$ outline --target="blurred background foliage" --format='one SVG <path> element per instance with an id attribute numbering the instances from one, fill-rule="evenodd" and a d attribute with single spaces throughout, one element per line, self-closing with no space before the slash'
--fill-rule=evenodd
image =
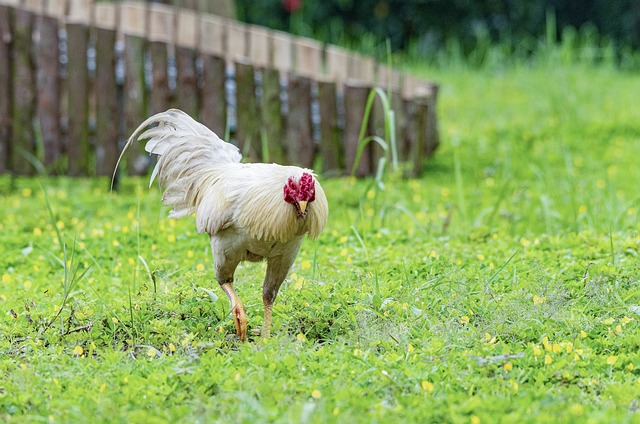
<path id="1" fill-rule="evenodd" d="M 251 23 L 310 37 L 329 43 L 355 48 L 382 57 L 386 52 L 385 42 L 389 39 L 393 52 L 404 52 L 421 60 L 437 58 L 444 51 L 449 55 L 453 54 L 479 61 L 485 60 L 490 46 L 501 45 L 505 55 L 512 54 L 522 58 L 539 51 L 541 43 L 562 41 L 577 47 L 585 46 L 598 47 L 596 55 L 614 55 L 617 60 L 636 55 L 640 45 L 640 0 L 387 0 L 260 0 L 236 0 L 236 11 L 238 19 Z"/>

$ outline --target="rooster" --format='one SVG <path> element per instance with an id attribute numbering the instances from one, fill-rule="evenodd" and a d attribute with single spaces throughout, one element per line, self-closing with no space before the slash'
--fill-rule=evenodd
<path id="1" fill-rule="evenodd" d="M 172 109 L 150 117 L 137 128 L 128 140 L 116 165 L 116 169 L 126 150 L 136 141 L 148 140 L 145 146 L 147 153 L 159 155 L 150 179 L 150 187 L 156 177 L 164 190 L 162 202 L 172 208 L 169 217 L 178 218 L 194 214 L 198 233 L 209 233 L 217 280 L 229 300 L 236 331 L 241 341 L 247 341 L 247 319 L 244 305 L 234 290 L 234 272 L 241 261 L 267 261 L 266 275 L 263 284 L 264 320 L 260 335 L 269 338 L 272 319 L 272 307 L 281 286 L 297 255 L 306 233 L 313 240 L 320 235 L 328 219 L 328 203 L 323 190 L 311 170 L 292 166 L 256 163 L 240 163 L 242 157 L 237 147 L 220 139 L 215 133 L 180 110 Z"/>

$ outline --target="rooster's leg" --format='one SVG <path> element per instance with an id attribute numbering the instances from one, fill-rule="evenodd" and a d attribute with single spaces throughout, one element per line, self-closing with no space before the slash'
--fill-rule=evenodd
<path id="1" fill-rule="evenodd" d="M 260 335 L 265 338 L 270 338 L 270 331 L 272 320 L 272 308 L 274 299 L 270 299 L 264 296 L 263 295 L 264 309 L 264 316 L 263 325 L 261 330 Z"/>
<path id="2" fill-rule="evenodd" d="M 235 292 L 232 283 L 228 282 L 221 285 L 222 288 L 228 297 L 230 302 L 232 315 L 238 336 L 242 342 L 246 342 L 247 328 L 247 320 L 245 308 L 242 302 Z"/>

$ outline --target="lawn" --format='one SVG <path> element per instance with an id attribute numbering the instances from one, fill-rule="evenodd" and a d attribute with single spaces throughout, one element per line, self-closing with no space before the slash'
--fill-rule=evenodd
<path id="1" fill-rule="evenodd" d="M 639 214 L 640 77 L 605 67 L 543 64 L 479 71 L 418 68 L 419 72 L 440 82 L 439 114 L 443 144 L 420 179 L 406 180 L 392 173 L 386 175 L 383 189 L 366 180 L 320 179 L 330 202 L 330 222 L 320 239 L 306 242 L 274 306 L 272 339 L 238 343 L 228 311 L 228 302 L 214 280 L 207 236 L 198 235 L 192 218 L 169 220 L 156 186 L 148 190 L 146 179 L 126 178 L 119 193 L 109 193 L 107 179 L 0 179 L 0 276 L 0 370 L 0 419 L 7 422 L 302 422 L 452 422 L 456 423 L 527 422 L 640 422 L 640 361 Z M 259 328 L 262 320 L 261 284 L 266 264 L 243 264 L 236 275 L 238 293 L 247 306 L 250 328 Z"/>

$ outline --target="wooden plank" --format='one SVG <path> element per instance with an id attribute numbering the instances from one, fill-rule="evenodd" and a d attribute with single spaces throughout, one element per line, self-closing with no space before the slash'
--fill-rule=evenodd
<path id="1" fill-rule="evenodd" d="M 307 167 L 311 167 L 315 158 L 316 147 L 312 137 L 311 118 L 311 79 L 300 76 L 291 76 L 288 82 L 288 113 L 286 119 L 286 131 L 285 138 L 287 162 L 290 164 L 295 164 Z"/>
<path id="2" fill-rule="evenodd" d="M 227 125 L 226 77 L 226 64 L 223 56 L 204 54 L 201 56 L 202 62 L 201 113 L 201 121 L 221 138 L 225 136 Z"/>
<path id="3" fill-rule="evenodd" d="M 221 18 L 211 15 L 205 15 L 200 18 L 199 50 L 206 54 L 224 58 L 226 51 L 227 21 Z"/>
<path id="4" fill-rule="evenodd" d="M 393 91 L 397 91 L 401 89 L 402 86 L 401 83 L 400 73 L 386 65 L 381 64 L 378 67 L 376 82 L 382 89 L 386 91 L 390 89 Z"/>
<path id="5" fill-rule="evenodd" d="M 336 83 L 338 89 L 342 91 L 342 85 L 349 75 L 349 52 L 336 46 L 328 46 L 326 49 L 326 74 L 328 78 Z"/>
<path id="6" fill-rule="evenodd" d="M 116 57 L 115 46 L 117 38 L 116 30 L 104 28 L 95 28 L 96 45 L 96 74 L 95 78 L 96 93 L 96 174 L 100 176 L 109 176 L 113 175 L 119 152 L 118 143 L 120 136 L 120 117 L 118 99 L 118 88 L 116 80 Z"/>
<path id="7" fill-rule="evenodd" d="M 268 152 L 263 152 L 264 162 L 269 162 L 284 163 L 285 158 L 283 142 L 284 140 L 284 122 L 282 112 L 281 89 L 280 78 L 281 80 L 280 72 L 272 68 L 266 68 L 262 70 L 262 87 L 261 110 L 261 137 L 266 137 L 266 144 L 268 147 Z"/>
<path id="8" fill-rule="evenodd" d="M 38 15 L 36 19 L 35 37 L 34 37 L 36 53 L 36 78 L 38 94 L 37 99 L 37 113 L 39 128 L 39 133 L 42 140 L 44 153 L 43 163 L 53 173 L 58 173 L 62 170 L 59 163 L 62 149 L 62 138 L 60 126 L 61 112 L 61 106 L 60 101 L 61 93 L 59 52 L 58 19 L 44 15 Z"/>
<path id="9" fill-rule="evenodd" d="M 229 61 L 231 62 L 240 61 L 245 61 L 246 63 L 249 54 L 248 50 L 247 31 L 247 25 L 234 21 L 228 21 L 227 30 L 227 50 L 226 54 Z"/>
<path id="10" fill-rule="evenodd" d="M 67 144 L 68 160 L 68 174 L 72 176 L 88 175 L 89 168 L 90 152 L 88 121 L 88 112 L 89 82 L 87 58 L 89 31 L 88 26 L 76 22 L 66 24 L 68 55 L 68 76 L 66 81 L 68 98 L 68 140 Z"/>
<path id="11" fill-rule="evenodd" d="M 176 37 L 175 41 L 177 46 L 183 47 L 194 50 L 198 47 L 198 42 L 199 32 L 197 14 L 190 10 L 179 10 L 177 17 Z"/>
<path id="12" fill-rule="evenodd" d="M 362 55 L 358 53 L 351 53 L 349 57 L 349 69 L 348 74 L 349 78 L 371 84 L 375 81 L 375 60 L 371 57 Z"/>
<path id="13" fill-rule="evenodd" d="M 423 169 L 423 164 L 425 156 L 425 143 L 424 139 L 426 135 L 428 116 L 428 104 L 425 98 L 415 98 L 405 99 L 405 112 L 407 119 L 407 125 L 405 134 L 407 146 L 409 153 L 408 158 L 411 165 L 408 172 L 410 177 L 416 177 L 420 175 Z"/>
<path id="14" fill-rule="evenodd" d="M 6 172 L 9 166 L 10 150 L 10 143 L 12 131 L 12 101 L 13 96 L 12 77 L 12 62 L 10 44 L 12 40 L 11 27 L 11 15 L 9 7 L 0 5 L 0 92 L 5 93 L 4 95 L 0 95 L 0 173 Z"/>
<path id="15" fill-rule="evenodd" d="M 94 25 L 98 28 L 102 28 L 112 30 L 116 29 L 118 24 L 118 14 L 119 12 L 116 4 L 104 3 L 100 2 L 100 3 L 95 4 L 94 11 Z"/>
<path id="16" fill-rule="evenodd" d="M 148 47 L 151 64 L 151 68 L 152 88 L 149 93 L 149 114 L 155 114 L 167 110 L 170 106 L 171 91 L 169 86 L 168 63 L 169 54 L 168 53 L 169 46 L 164 41 L 150 41 Z"/>
<path id="17" fill-rule="evenodd" d="M 196 67 L 196 52 L 190 48 L 176 45 L 175 50 L 177 76 L 176 83 L 176 106 L 188 114 L 193 117 L 197 117 L 199 106 Z"/>
<path id="18" fill-rule="evenodd" d="M 320 81 L 318 84 L 318 97 L 320 116 L 320 150 L 322 158 L 322 164 L 323 174 L 336 176 L 342 174 L 344 168 L 341 141 L 341 132 L 338 121 L 337 87 L 335 82 L 329 81 Z"/>
<path id="19" fill-rule="evenodd" d="M 259 120 L 258 106 L 256 96 L 256 90 L 254 69 L 251 64 L 244 62 L 236 62 L 235 65 L 237 125 L 236 138 L 241 152 L 252 161 L 257 161 L 262 159 L 261 139 L 258 126 Z"/>
<path id="20" fill-rule="evenodd" d="M 145 102 L 144 63 L 143 61 L 145 42 L 143 38 L 133 35 L 125 35 L 124 42 L 124 57 L 125 71 L 124 94 L 125 130 L 125 137 L 129 137 L 138 126 L 147 116 Z M 148 155 L 144 151 L 143 143 L 136 143 L 133 149 L 130 149 L 127 155 L 127 170 L 130 175 L 142 175 L 146 173 L 149 163 Z"/>
<path id="21" fill-rule="evenodd" d="M 256 68 L 265 68 L 271 64 L 272 60 L 270 57 L 270 51 L 269 47 L 270 41 L 270 35 L 268 30 L 264 28 L 255 26 L 249 26 L 248 29 L 249 51 L 249 56 L 251 61 Z"/>
<path id="22" fill-rule="evenodd" d="M 152 42 L 171 43 L 174 41 L 175 33 L 175 16 L 174 9 L 157 3 L 151 3 L 148 10 L 149 26 L 148 40 Z"/>
<path id="23" fill-rule="evenodd" d="M 345 110 L 344 147 L 345 165 L 347 173 L 351 173 L 353 167 L 356 161 L 360 131 L 364 116 L 367 98 L 371 88 L 365 84 L 349 81 L 344 87 Z M 372 168 L 371 145 L 369 144 L 364 150 L 358 163 L 355 174 L 358 177 L 363 177 L 371 174 Z M 372 130 L 368 129 L 365 135 L 370 135 Z"/>
<path id="24" fill-rule="evenodd" d="M 145 3 L 129 1 L 125 1 L 121 3 L 120 10 L 120 29 L 123 34 L 139 37 L 146 37 L 146 27 L 147 7 Z"/>
<path id="25" fill-rule="evenodd" d="M 92 0 L 68 0 L 68 12 L 66 20 L 66 24 L 81 24 L 87 26 L 92 24 L 91 14 L 92 10 Z"/>
<path id="26" fill-rule="evenodd" d="M 302 38 L 297 38 L 294 43 L 296 52 L 296 72 L 300 75 L 308 78 L 317 79 L 322 73 L 322 44 L 313 40 Z"/>
<path id="27" fill-rule="evenodd" d="M 21 7 L 22 8 L 32 12 L 37 15 L 42 14 L 45 12 L 44 7 L 43 0 L 22 0 Z"/>
<path id="28" fill-rule="evenodd" d="M 13 75 L 13 127 L 11 149 L 11 168 L 16 174 L 29 175 L 34 174 L 34 169 L 25 155 L 36 155 L 35 137 L 32 123 L 32 119 L 35 114 L 35 76 L 32 64 L 32 36 L 34 17 L 31 12 L 19 9 L 13 9 L 13 24 Z"/>
<path id="29" fill-rule="evenodd" d="M 66 15 L 67 5 L 67 0 L 46 0 L 46 14 L 52 17 L 56 18 L 60 20 L 64 19 Z"/>
<path id="30" fill-rule="evenodd" d="M 438 119 L 437 118 L 437 100 L 439 88 L 435 83 L 425 83 L 428 87 L 428 94 L 426 97 L 428 106 L 427 113 L 427 133 L 425 139 L 425 153 L 427 157 L 432 156 L 438 147 L 440 143 Z"/>
<path id="31" fill-rule="evenodd" d="M 292 38 L 289 34 L 277 31 L 271 31 L 271 50 L 272 66 L 282 74 L 280 75 L 286 75 L 293 70 L 293 60 L 292 49 L 293 43 Z"/>

